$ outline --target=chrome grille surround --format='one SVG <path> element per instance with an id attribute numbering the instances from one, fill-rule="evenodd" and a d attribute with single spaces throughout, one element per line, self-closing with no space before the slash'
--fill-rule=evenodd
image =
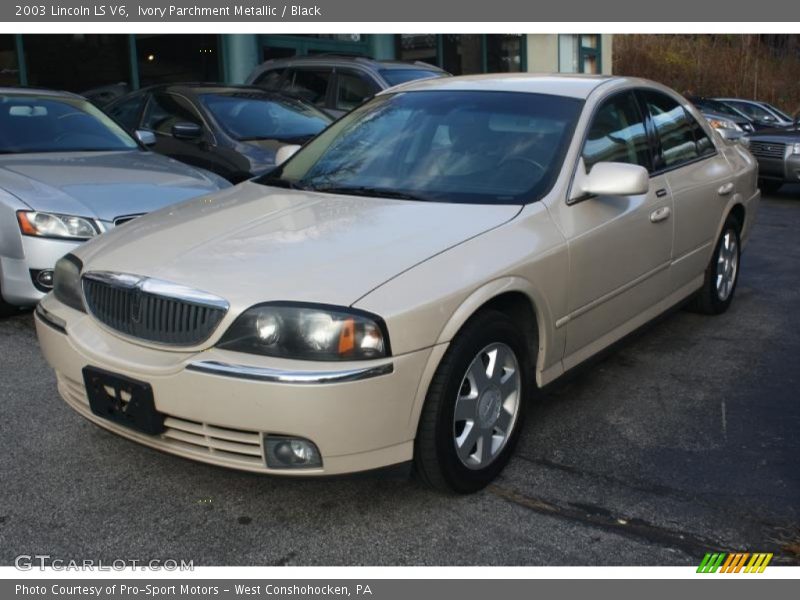
<path id="1" fill-rule="evenodd" d="M 92 316 L 107 327 L 126 336 L 162 345 L 175 346 L 194 346 L 208 339 L 215 330 L 229 309 L 229 303 L 218 296 L 169 282 L 130 274 L 105 271 L 89 271 L 82 276 L 82 284 L 85 303 Z"/>
<path id="2" fill-rule="evenodd" d="M 772 158 L 783 159 L 786 151 L 786 144 L 781 142 L 764 142 L 751 140 L 749 147 L 752 154 L 757 157 Z"/>

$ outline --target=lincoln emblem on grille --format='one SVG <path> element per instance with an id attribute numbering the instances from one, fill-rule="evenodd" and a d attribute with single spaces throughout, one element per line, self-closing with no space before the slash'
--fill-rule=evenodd
<path id="1" fill-rule="evenodd" d="M 130 301 L 130 315 L 132 322 L 137 324 L 141 323 L 142 313 L 142 282 L 139 282 L 131 292 Z"/>

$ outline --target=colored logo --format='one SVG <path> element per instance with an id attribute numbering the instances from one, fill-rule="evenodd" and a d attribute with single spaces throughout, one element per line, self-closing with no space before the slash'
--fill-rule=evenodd
<path id="1" fill-rule="evenodd" d="M 697 573 L 763 573 L 773 557 L 773 553 L 706 553 L 701 563 L 697 569 Z"/>

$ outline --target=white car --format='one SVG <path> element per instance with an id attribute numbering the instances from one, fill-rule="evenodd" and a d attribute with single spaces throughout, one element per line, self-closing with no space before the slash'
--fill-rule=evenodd
<path id="1" fill-rule="evenodd" d="M 148 215 L 79 248 L 57 264 L 55 290 L 40 303 L 35 319 L 44 356 L 56 371 L 59 391 L 69 405 L 96 424 L 144 445 L 205 462 L 257 472 L 307 476 L 355 472 L 411 461 L 423 480 L 441 489 L 470 492 L 488 484 L 509 460 L 531 394 L 675 304 L 691 299 L 697 309 L 712 315 L 726 310 L 735 294 L 740 252 L 752 229 L 759 200 L 755 160 L 741 145 L 725 143 L 687 100 L 661 85 L 639 79 L 593 76 L 536 76 L 524 74 L 431 79 L 386 91 L 339 120 L 268 175 L 205 198 Z"/>

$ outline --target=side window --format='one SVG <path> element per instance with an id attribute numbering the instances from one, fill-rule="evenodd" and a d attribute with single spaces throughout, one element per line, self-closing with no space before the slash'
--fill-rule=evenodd
<path id="1" fill-rule="evenodd" d="M 154 93 L 147 104 L 143 120 L 143 127 L 161 134 L 171 135 L 172 128 L 176 123 L 185 122 L 195 123 L 202 126 L 202 123 L 198 115 L 188 106 L 186 102 L 171 94 L 163 93 Z"/>
<path id="2" fill-rule="evenodd" d="M 322 69 L 296 69 L 289 74 L 283 87 L 288 92 L 316 105 L 321 107 L 325 105 L 327 91 L 331 75 L 331 71 Z"/>
<path id="3" fill-rule="evenodd" d="M 142 93 L 121 101 L 115 104 L 106 110 L 107 114 L 113 118 L 129 131 L 135 130 L 138 126 L 138 121 L 142 105 L 145 97 Z"/>
<path id="4" fill-rule="evenodd" d="M 337 70 L 337 77 L 338 85 L 335 108 L 341 110 L 347 111 L 351 110 L 360 104 L 375 92 L 375 86 L 367 78 L 355 73 Z"/>
<path id="5" fill-rule="evenodd" d="M 606 101 L 597 112 L 589 129 L 583 152 L 583 158 L 588 171 L 597 162 L 619 162 L 635 164 L 650 168 L 649 146 L 643 119 L 639 106 L 633 93 L 623 93 Z"/>
<path id="6" fill-rule="evenodd" d="M 285 70 L 286 69 L 272 69 L 262 73 L 254 80 L 253 85 L 265 88 L 271 90 L 276 90 L 280 88 L 281 78 Z"/>
<path id="7" fill-rule="evenodd" d="M 646 105 L 655 125 L 660 143 L 661 167 L 668 167 L 675 166 L 692 160 L 700 156 L 693 131 L 693 120 L 683 107 L 671 98 L 658 92 L 646 92 L 645 97 Z"/>
<path id="8" fill-rule="evenodd" d="M 715 153 L 716 149 L 712 141 L 700 124 L 690 113 L 687 117 L 688 117 L 692 124 L 692 129 L 697 146 L 698 152 L 700 156 L 707 156 Z"/>

